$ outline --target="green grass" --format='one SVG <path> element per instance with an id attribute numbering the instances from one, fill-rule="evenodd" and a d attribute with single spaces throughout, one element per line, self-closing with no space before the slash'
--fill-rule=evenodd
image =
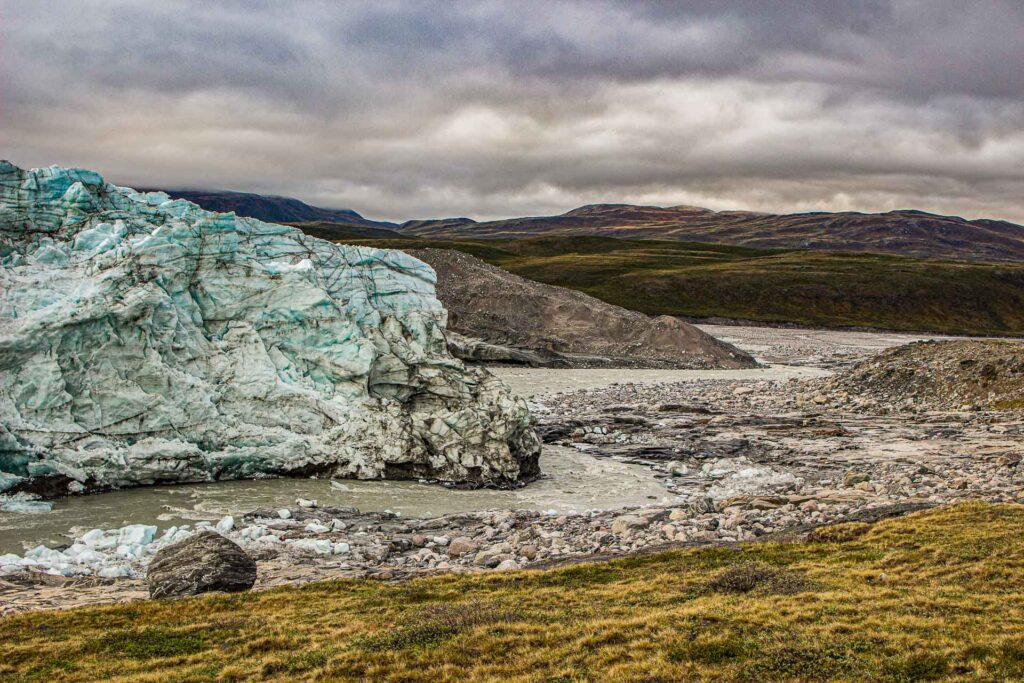
<path id="1" fill-rule="evenodd" d="M 999 681 L 1024 679 L 1024 505 L 963 504 L 872 525 L 847 525 L 808 543 L 767 543 L 685 550 L 545 571 L 443 576 L 394 585 L 365 581 L 333 581 L 257 593 L 29 614 L 0 619 L 0 681 L 333 681 L 770 681 Z"/>
<path id="2" fill-rule="evenodd" d="M 552 237 L 469 241 L 425 240 L 356 240 L 360 243 L 393 248 L 437 247 L 461 250 L 527 278 L 583 291 L 605 301 L 650 314 L 664 314 L 700 318 L 722 317 L 764 322 L 827 327 L 857 327 L 973 335 L 1024 335 L 1024 265 L 972 263 L 822 251 L 769 250 L 682 242 L 586 237 Z"/>

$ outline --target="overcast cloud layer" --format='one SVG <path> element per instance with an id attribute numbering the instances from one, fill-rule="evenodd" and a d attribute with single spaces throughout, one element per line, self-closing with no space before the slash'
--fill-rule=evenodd
<path id="1" fill-rule="evenodd" d="M 464 215 L 479 218 L 556 213 L 591 202 L 682 204 L 774 211 L 916 208 L 943 213 L 1024 221 L 1024 7 L 1020 0 L 840 0 L 637 2 L 254 2 L 180 2 L 0 0 L 0 155 L 22 166 L 61 164 L 94 168 L 116 183 L 149 186 L 232 189 L 295 196 L 317 205 L 353 208 L 367 216 L 385 219 Z"/>

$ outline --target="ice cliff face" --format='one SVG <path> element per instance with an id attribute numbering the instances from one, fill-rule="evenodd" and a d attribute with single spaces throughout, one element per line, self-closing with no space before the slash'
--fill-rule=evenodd
<path id="1" fill-rule="evenodd" d="M 268 474 L 326 474 L 361 478 L 424 477 L 486 485 L 505 485 L 536 475 L 539 446 L 526 405 L 486 371 L 467 368 L 448 354 L 443 336 L 446 314 L 434 295 L 435 274 L 426 264 L 399 252 L 330 244 L 290 228 L 203 210 L 186 201 L 109 185 L 96 172 L 56 167 L 26 171 L 0 161 L 0 492 L 48 486 L 53 493 L 157 483 L 253 477 Z"/>

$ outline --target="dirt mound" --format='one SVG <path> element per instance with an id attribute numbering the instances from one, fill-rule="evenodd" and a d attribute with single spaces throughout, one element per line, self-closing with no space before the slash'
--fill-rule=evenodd
<path id="1" fill-rule="evenodd" d="M 897 408 L 917 407 L 947 409 L 973 406 L 997 409 L 1024 409 L 1024 343 L 1014 341 L 980 340 L 951 340 L 919 342 L 891 349 L 856 365 L 826 382 L 826 393 L 842 391 Z"/>
<path id="2" fill-rule="evenodd" d="M 449 330 L 473 340 L 483 340 L 484 345 L 459 343 L 463 356 L 471 359 L 580 367 L 744 368 L 757 365 L 748 354 L 705 333 L 690 324 L 668 316 L 652 317 L 609 304 L 580 292 L 535 282 L 510 273 L 464 253 L 449 250 L 420 249 L 407 252 L 431 265 L 438 274 L 437 296 L 449 311 Z M 486 357 L 475 358 L 473 348 L 486 352 Z M 522 349 L 533 351 L 527 356 L 536 360 L 524 360 Z M 501 349 L 507 349 L 510 357 L 500 358 Z"/>

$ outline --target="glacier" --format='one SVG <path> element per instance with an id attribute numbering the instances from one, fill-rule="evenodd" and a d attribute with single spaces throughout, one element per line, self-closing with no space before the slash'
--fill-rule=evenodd
<path id="1" fill-rule="evenodd" d="M 108 183 L 95 171 L 57 167 L 27 170 L 0 161 L 0 491 L 40 493 L 43 497 L 140 485 L 288 475 L 364 478 L 426 478 L 477 486 L 511 486 L 539 475 L 540 443 L 525 402 L 485 369 L 467 367 L 448 353 L 445 341 L 446 312 L 435 296 L 435 274 L 429 266 L 402 252 L 329 243 L 288 227 L 206 210 L 158 192 L 143 193 Z"/>

